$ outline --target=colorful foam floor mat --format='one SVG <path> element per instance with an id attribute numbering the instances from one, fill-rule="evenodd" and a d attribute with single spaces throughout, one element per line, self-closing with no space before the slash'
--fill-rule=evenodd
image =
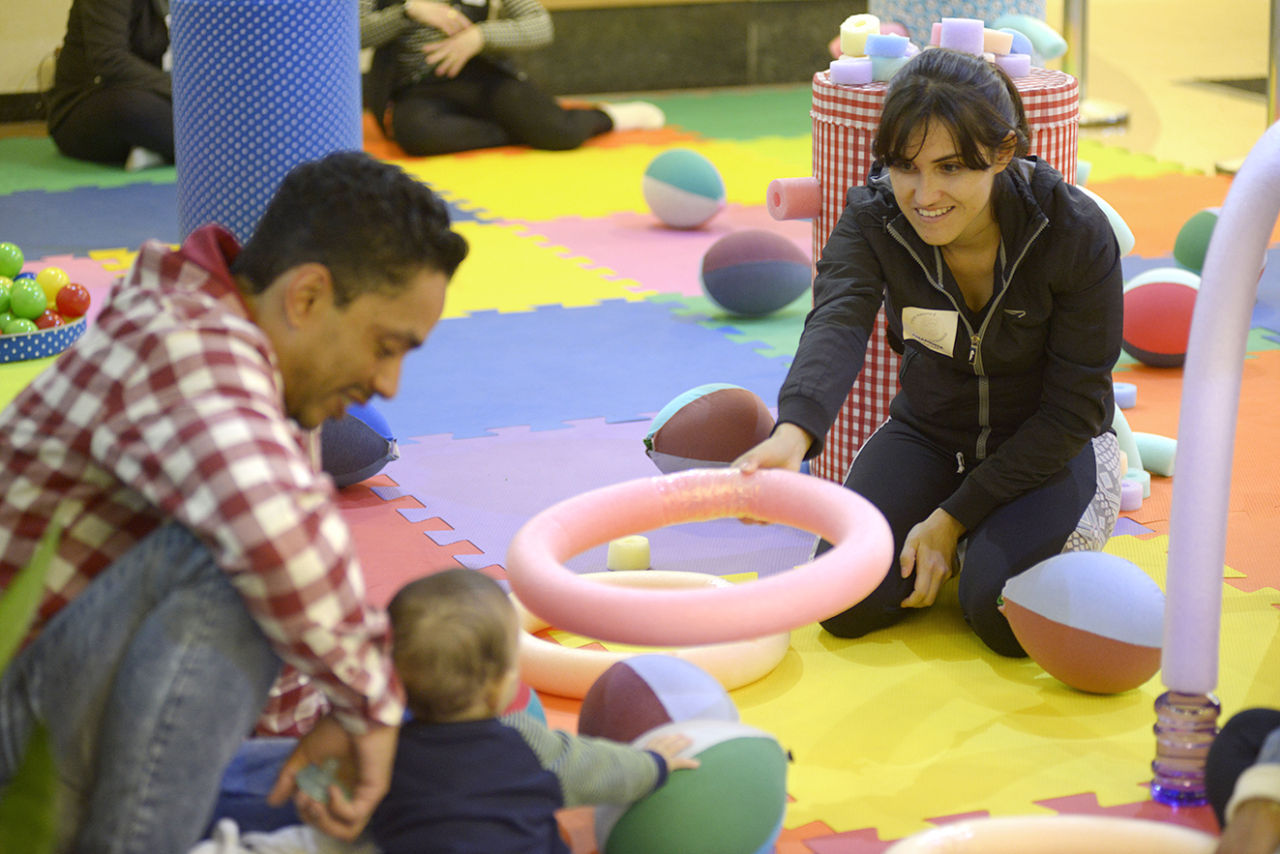
<path id="1" fill-rule="evenodd" d="M 549 153 L 510 148 L 428 159 L 409 159 L 366 122 L 368 151 L 398 163 L 442 194 L 473 249 L 450 290 L 445 316 L 426 346 L 406 362 L 399 398 L 378 404 L 400 442 L 402 458 L 339 497 L 366 566 L 371 596 L 384 603 L 408 577 L 461 565 L 503 579 L 506 545 L 523 521 L 554 502 L 589 489 L 656 473 L 641 443 L 655 412 L 688 388 L 714 382 L 744 385 L 772 404 L 802 327 L 807 297 L 763 319 L 729 318 L 701 294 L 698 264 L 712 242 L 740 228 L 771 229 L 810 251 L 808 222 L 773 222 L 763 208 L 765 187 L 773 178 L 810 175 L 809 87 L 659 97 L 672 122 L 662 131 L 609 134 L 574 152 Z M 966 629 L 953 593 L 897 628 L 855 641 L 834 639 L 810 625 L 793 631 L 790 650 L 777 670 L 732 694 L 744 721 L 773 733 L 791 754 L 788 811 L 775 851 L 787 854 L 870 854 L 927 827 L 975 816 L 1078 814 L 1137 816 L 1213 830 L 1208 808 L 1170 809 L 1149 800 L 1155 698 L 1164 690 L 1159 677 L 1123 694 L 1099 697 L 1069 689 L 1031 662 L 993 655 Z M 1259 305 L 1244 367 L 1224 582 L 1220 688 L 1224 717 L 1250 705 L 1280 705 L 1272 675 L 1280 665 L 1276 627 L 1280 572 L 1270 557 L 1280 551 L 1280 458 L 1273 451 L 1280 439 L 1280 312 L 1265 298 Z M 178 240 L 174 169 L 131 175 L 67 161 L 45 139 L 0 139 L 0 236 L 27 249 L 29 270 L 57 263 L 101 297 L 143 239 Z M 1222 203 L 1230 181 L 1087 141 L 1080 154 L 1092 164 L 1089 185 L 1123 214 L 1138 237 L 1126 273 L 1169 264 L 1176 232 L 1193 212 Z M 654 566 L 738 577 L 778 573 L 806 560 L 813 537 L 790 529 L 719 520 L 650 532 Z M 715 162 L 725 180 L 729 206 L 703 229 L 674 232 L 652 218 L 641 195 L 641 174 L 654 155 L 674 145 L 695 148 Z M 1125 514 L 1107 550 L 1132 560 L 1163 586 L 1172 480 L 1156 476 L 1142 509 Z M 1124 359 L 1115 377 L 1138 385 L 1138 404 L 1125 414 L 1134 430 L 1176 437 L 1181 371 L 1146 367 Z M 0 365 L 0 402 L 8 402 L 47 362 Z M 590 811 L 572 810 L 562 820 L 575 854 L 594 852 Z M 549 695 L 542 698 L 552 725 L 573 729 L 578 703 Z M 602 548 L 570 561 L 580 571 L 603 569 Z M 1280 295 L 1279 273 L 1265 276 L 1259 293 Z M 592 641 L 555 631 L 556 642 L 582 646 Z"/>

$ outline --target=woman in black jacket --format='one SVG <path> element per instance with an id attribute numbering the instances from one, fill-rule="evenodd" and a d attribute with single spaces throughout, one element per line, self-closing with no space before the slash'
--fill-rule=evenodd
<path id="1" fill-rule="evenodd" d="M 173 117 L 170 73 L 163 68 L 163 58 L 169 46 L 168 0 L 74 0 L 69 13 L 67 32 L 57 60 L 48 118 L 49 132 L 62 154 L 78 159 L 134 167 L 174 161 Z"/>
<path id="2" fill-rule="evenodd" d="M 974 56 L 937 48 L 923 52 L 893 77 L 872 148 L 878 162 L 864 187 L 855 187 L 818 263 L 811 310 L 792 367 L 779 395 L 779 422 L 772 436 L 736 461 L 745 472 L 761 467 L 797 468 L 817 453 L 861 366 L 877 310 L 884 304 L 891 346 L 902 355 L 898 390 L 887 421 L 861 447 L 845 483 L 881 509 L 894 532 L 898 559 L 876 591 L 822 625 L 837 636 L 856 637 L 897 622 L 912 609 L 932 606 L 942 584 L 958 573 L 960 606 L 969 625 L 988 646 L 1004 656 L 1026 655 L 997 606 L 1004 581 L 1062 550 L 1102 549 L 1118 514 L 1121 477 L 1118 446 L 1111 426 L 1114 410 L 1111 372 L 1121 349 L 1122 277 L 1118 244 L 1103 212 L 1045 163 L 1027 157 L 1029 130 L 1015 86 L 1001 70 Z"/>

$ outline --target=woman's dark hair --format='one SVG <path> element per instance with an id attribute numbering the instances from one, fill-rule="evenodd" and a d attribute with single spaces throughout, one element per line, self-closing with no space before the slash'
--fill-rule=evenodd
<path id="1" fill-rule="evenodd" d="M 357 152 L 338 152 L 297 166 L 288 173 L 274 195 L 253 234 L 230 267 L 232 272 L 247 279 L 253 292 L 262 293 L 283 272 L 299 264 L 315 262 L 327 266 L 333 278 L 335 303 L 340 309 L 361 294 L 372 292 L 396 293 L 420 270 L 431 269 L 451 277 L 467 253 L 466 239 L 452 230 L 446 206 L 431 190 L 398 167 Z"/>
<path id="2" fill-rule="evenodd" d="M 911 162 L 921 141 L 912 137 L 918 129 L 924 131 L 930 122 L 939 122 L 950 131 L 962 163 L 970 169 L 987 169 L 992 163 L 994 154 L 1013 133 L 1016 156 L 1023 156 L 1029 151 L 1030 132 L 1021 99 L 1013 82 L 1001 68 L 973 55 L 943 48 L 930 48 L 911 59 L 891 80 L 873 146 L 873 156 L 889 166 Z"/>

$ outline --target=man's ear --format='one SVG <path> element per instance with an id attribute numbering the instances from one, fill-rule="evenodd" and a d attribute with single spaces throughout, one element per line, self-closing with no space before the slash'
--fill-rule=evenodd
<path id="1" fill-rule="evenodd" d="M 290 268 L 281 274 L 276 283 L 282 288 L 282 301 L 286 318 L 290 326 L 300 326 L 313 317 L 318 310 L 332 303 L 333 297 L 333 284 L 331 272 L 324 264 L 309 262 Z"/>

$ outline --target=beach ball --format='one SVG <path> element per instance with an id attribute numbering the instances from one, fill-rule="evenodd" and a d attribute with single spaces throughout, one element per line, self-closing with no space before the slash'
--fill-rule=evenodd
<path id="1" fill-rule="evenodd" d="M 378 473 L 389 462 L 399 458 L 398 446 L 384 417 L 369 405 L 350 405 L 342 418 L 325 420 L 321 428 L 321 468 L 332 477 L 336 486 L 340 488 L 362 481 Z"/>
<path id="2" fill-rule="evenodd" d="M 669 723 L 697 719 L 735 721 L 739 719 L 738 711 L 727 692 L 713 676 L 693 663 L 670 655 L 644 653 L 616 663 L 602 673 L 584 695 L 579 715 L 578 734 L 631 742 L 643 733 Z"/>
<path id="3" fill-rule="evenodd" d="M 701 854 L 751 854 L 770 850 L 780 832 L 786 804 L 787 754 L 772 735 L 748 725 L 729 721 L 694 720 L 668 724 L 645 733 L 631 743 L 638 747 L 661 735 L 677 731 L 693 741 L 681 755 L 696 757 L 701 765 L 696 769 L 673 772 L 662 787 L 629 806 L 600 806 L 595 811 L 595 831 L 599 854 L 668 854 L 686 852 Z"/>
<path id="4" fill-rule="evenodd" d="M 1124 285 L 1124 311 L 1122 347 L 1126 353 L 1146 365 L 1157 367 L 1178 367 L 1184 362 L 1200 277 L 1197 273 L 1175 267 L 1162 267 L 1146 271 L 1134 277 Z"/>
<path id="5" fill-rule="evenodd" d="M 1176 238 L 1173 253 L 1175 261 L 1197 274 L 1201 273 L 1209 243 L 1218 220 L 1220 208 L 1208 208 L 1195 213 L 1180 229 Z"/>
<path id="6" fill-rule="evenodd" d="M 642 189 L 645 200 L 656 217 L 668 227 L 683 229 L 697 228 L 710 220 L 725 206 L 726 194 L 722 177 L 712 162 L 703 155 L 691 149 L 675 148 L 663 152 L 652 159 L 643 174 Z"/>
<path id="7" fill-rule="evenodd" d="M 522 680 L 518 682 L 516 693 L 507 708 L 503 711 L 504 715 L 523 712 L 535 718 L 545 725 L 547 722 L 545 710 L 538 695 L 531 686 Z"/>
<path id="8" fill-rule="evenodd" d="M 1058 554 L 1011 578 L 1003 588 L 1001 610 L 1026 653 L 1050 674 L 1070 686 L 1089 693 L 1110 694 L 1129 690 L 1145 683 L 1160 668 L 1165 594 L 1143 570 L 1128 560 L 1103 552 L 1077 551 Z"/>
<path id="9" fill-rule="evenodd" d="M 679 395 L 664 406 L 655 417 L 644 440 L 646 454 L 665 475 L 690 468 L 723 467 L 769 436 L 774 426 L 773 416 L 763 400 L 751 390 L 732 384 L 712 383 L 698 386 Z"/>
<path id="10" fill-rule="evenodd" d="M 701 284 L 706 297 L 728 313 L 751 317 L 764 316 L 784 307 L 808 291 L 812 281 L 809 255 L 781 234 L 761 229 L 747 229 L 728 234 L 711 245 L 703 257 L 701 267 Z"/>

